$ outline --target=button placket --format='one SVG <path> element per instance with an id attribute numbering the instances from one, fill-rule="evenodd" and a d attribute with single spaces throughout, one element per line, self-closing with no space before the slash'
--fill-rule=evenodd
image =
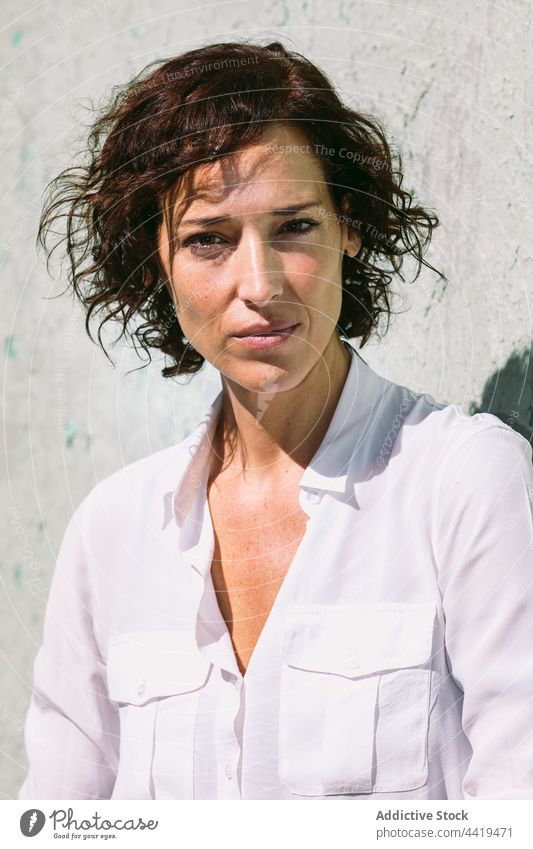
<path id="1" fill-rule="evenodd" d="M 232 675 L 233 680 L 228 682 L 228 689 L 225 700 L 226 704 L 226 714 L 229 726 L 224 754 L 223 767 L 223 773 L 228 784 L 236 779 L 237 775 L 238 764 L 240 756 L 240 744 L 235 731 L 235 724 L 241 705 L 241 692 L 242 678 Z"/>
<path id="2" fill-rule="evenodd" d="M 237 739 L 233 738 L 226 749 L 224 767 L 224 773 L 227 780 L 232 781 L 236 775 L 238 762 L 240 753 L 240 748 Z"/>

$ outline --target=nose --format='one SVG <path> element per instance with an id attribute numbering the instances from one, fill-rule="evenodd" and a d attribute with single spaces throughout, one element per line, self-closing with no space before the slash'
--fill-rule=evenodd
<path id="1" fill-rule="evenodd" d="M 256 230 L 251 229 L 243 232 L 237 249 L 234 254 L 234 261 L 232 270 L 235 275 L 239 298 L 244 301 L 252 302 L 258 306 L 267 305 L 271 299 L 283 292 L 283 273 L 280 259 L 272 245 L 265 241 Z"/>

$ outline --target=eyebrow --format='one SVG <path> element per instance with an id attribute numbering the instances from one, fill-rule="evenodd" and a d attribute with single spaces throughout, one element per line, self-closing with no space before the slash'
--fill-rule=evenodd
<path id="1" fill-rule="evenodd" d="M 272 210 L 270 214 L 277 216 L 283 216 L 296 213 L 305 209 L 322 205 L 319 200 L 314 200 L 302 204 L 292 205 L 288 207 Z M 180 222 L 180 224 L 184 225 L 209 226 L 222 221 L 228 220 L 231 216 L 227 215 L 218 216 L 198 219 L 185 219 Z"/>

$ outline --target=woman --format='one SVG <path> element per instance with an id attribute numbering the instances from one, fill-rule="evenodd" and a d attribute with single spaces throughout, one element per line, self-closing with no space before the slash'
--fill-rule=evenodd
<path id="1" fill-rule="evenodd" d="M 172 359 L 163 376 L 195 373 L 207 359 L 221 374 L 221 391 L 194 432 L 182 442 L 130 465 L 95 485 L 67 526 L 52 584 L 26 728 L 30 769 L 19 798 L 294 799 L 321 798 L 532 798 L 533 585 L 532 581 L 531 450 L 527 441 L 489 413 L 470 417 L 458 405 L 444 405 L 375 374 L 347 338 L 358 338 L 362 347 L 389 310 L 389 284 L 407 255 L 419 273 L 436 220 L 402 188 L 401 163 L 376 121 L 344 106 L 324 75 L 305 58 L 272 44 L 228 43 L 193 50 L 141 75 L 118 93 L 90 132 L 88 165 L 60 174 L 41 221 L 42 240 L 65 212 L 72 286 L 87 310 L 121 321 L 123 333 L 140 316 L 132 333 L 145 349 L 158 348 Z"/>

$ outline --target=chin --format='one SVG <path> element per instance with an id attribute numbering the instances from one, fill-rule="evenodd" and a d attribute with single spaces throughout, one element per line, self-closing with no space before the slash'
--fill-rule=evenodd
<path id="1" fill-rule="evenodd" d="M 301 358 L 295 359 L 292 370 L 288 364 L 280 365 L 257 360 L 244 363 L 240 362 L 238 367 L 230 367 L 222 372 L 226 379 L 241 386 L 245 390 L 258 394 L 273 394 L 291 389 L 297 386 L 306 374 L 306 368 Z"/>

